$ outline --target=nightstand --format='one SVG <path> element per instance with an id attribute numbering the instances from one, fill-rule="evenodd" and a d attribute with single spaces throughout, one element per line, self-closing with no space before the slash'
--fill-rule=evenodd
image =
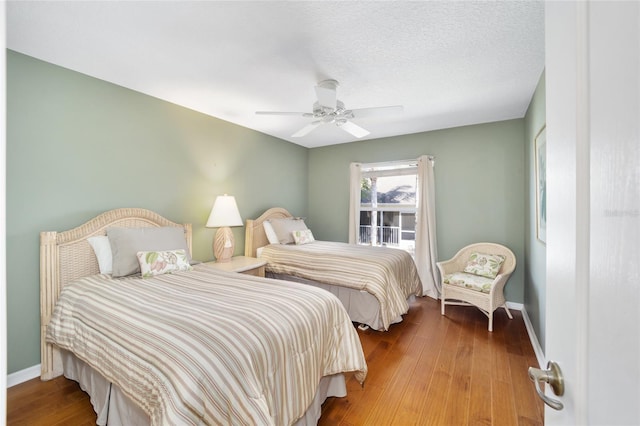
<path id="1" fill-rule="evenodd" d="M 231 257 L 230 262 L 219 263 L 214 261 L 210 262 L 206 262 L 206 265 L 223 271 L 234 272 L 263 277 L 265 276 L 265 269 L 266 261 L 257 258 L 242 256 Z"/>

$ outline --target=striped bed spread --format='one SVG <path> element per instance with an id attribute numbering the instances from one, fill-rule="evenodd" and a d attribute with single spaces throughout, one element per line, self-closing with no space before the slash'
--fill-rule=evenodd
<path id="1" fill-rule="evenodd" d="M 407 300 L 410 295 L 422 295 L 422 286 L 414 260 L 409 253 L 403 250 L 335 242 L 315 241 L 304 245 L 285 245 L 271 244 L 262 248 L 260 257 L 267 261 L 266 270 L 273 273 L 290 275 L 328 284 L 366 291 L 371 294 L 378 300 L 384 329 L 387 330 L 394 319 L 406 313 L 409 307 Z"/>
<path id="2" fill-rule="evenodd" d="M 288 282 L 219 271 L 202 264 L 189 271 L 147 278 L 112 279 L 105 274 L 86 277 L 64 286 L 47 329 L 47 341 L 72 352 L 117 386 L 149 415 L 152 425 L 191 425 L 228 424 L 285 425 L 293 423 L 304 414 L 313 399 L 321 377 L 344 372 L 355 372 L 356 379 L 363 383 L 368 371 L 359 338 L 345 310 L 337 298 L 325 291 Z"/>

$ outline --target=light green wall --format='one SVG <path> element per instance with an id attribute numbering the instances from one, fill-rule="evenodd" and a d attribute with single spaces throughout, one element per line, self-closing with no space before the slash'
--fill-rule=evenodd
<path id="1" fill-rule="evenodd" d="M 423 153 L 436 156 L 437 227 L 439 259 L 450 258 L 460 247 L 475 241 L 493 241 L 507 244 L 517 255 L 519 264 L 505 291 L 509 301 L 525 304 L 539 336 L 544 327 L 544 265 L 530 250 L 538 250 L 531 226 L 532 209 L 531 166 L 532 133 L 544 119 L 544 76 L 525 119 L 513 120 L 318 148 L 308 149 L 8 50 L 7 54 L 7 257 L 8 373 L 39 364 L 39 231 L 64 230 L 77 225 L 106 210 L 119 207 L 141 207 L 151 209 L 175 221 L 194 224 L 194 258 L 211 259 L 211 243 L 214 231 L 203 227 L 216 195 L 226 193 L 235 195 L 243 218 L 255 218 L 268 207 L 283 206 L 295 214 L 304 216 L 318 239 L 346 241 L 348 224 L 348 166 L 351 161 L 372 162 L 415 158 Z M 244 228 L 234 228 L 237 255 L 243 251 Z M 525 262 L 532 263 L 533 272 L 525 274 Z"/>
<path id="2" fill-rule="evenodd" d="M 436 217 L 439 261 L 450 258 L 462 247 L 473 242 L 489 241 L 505 244 L 513 250 L 519 263 L 505 290 L 506 297 L 511 302 L 524 303 L 525 162 L 524 119 L 491 123 L 311 149 L 309 153 L 309 189 L 307 222 L 321 240 L 348 241 L 349 162 L 373 162 L 410 159 L 423 154 L 435 155 Z"/>
<path id="3" fill-rule="evenodd" d="M 235 195 L 242 218 L 253 218 L 274 205 L 284 206 L 300 215 L 306 215 L 307 195 L 307 149 L 185 108 L 37 60 L 12 51 L 7 51 L 7 272 L 8 372 L 12 373 L 40 363 L 39 332 L 39 231 L 65 230 L 78 225 L 100 213 L 117 207 L 139 207 L 151 209 L 174 221 L 192 223 L 194 235 L 193 248 L 195 258 L 205 260 L 212 258 L 211 243 L 215 231 L 204 226 L 216 195 L 227 193 Z M 244 227 L 234 228 L 237 254 L 244 252 Z"/>
<path id="4" fill-rule="evenodd" d="M 526 161 L 526 183 L 527 187 L 526 208 L 525 251 L 526 256 L 525 299 L 525 308 L 543 351 L 545 346 L 546 272 L 546 246 L 536 238 L 536 204 L 534 140 L 536 136 L 546 123 L 546 86 L 545 76 L 543 72 L 525 117 Z"/>

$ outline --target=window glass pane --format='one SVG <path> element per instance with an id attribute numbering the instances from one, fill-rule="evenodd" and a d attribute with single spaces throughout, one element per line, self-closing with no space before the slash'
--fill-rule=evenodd
<path id="1" fill-rule="evenodd" d="M 375 178 L 376 182 L 377 202 L 380 204 L 402 204 L 415 205 L 416 201 L 416 175 L 410 175 L 408 176 L 397 176 L 381 177 Z"/>
<path id="2" fill-rule="evenodd" d="M 401 232 L 401 239 L 408 241 L 415 241 L 415 232 L 416 218 L 415 213 L 402 213 L 401 216 L 402 223 Z"/>
<path id="3" fill-rule="evenodd" d="M 383 213 L 383 217 L 382 224 L 386 226 L 399 226 L 399 221 L 400 215 L 398 212 L 388 211 L 386 212 L 381 212 Z"/>
<path id="4" fill-rule="evenodd" d="M 369 211 L 361 211 L 360 214 L 360 223 L 364 225 L 371 225 L 371 212 Z"/>
<path id="5" fill-rule="evenodd" d="M 416 219 L 415 213 L 401 213 L 402 226 L 402 230 L 405 231 L 415 231 Z"/>
<path id="6" fill-rule="evenodd" d="M 370 204 L 371 202 L 371 179 L 369 178 L 363 178 L 361 182 L 361 204 Z"/>
<path id="7" fill-rule="evenodd" d="M 415 245 L 415 238 L 417 170 L 415 166 L 400 168 L 395 164 L 389 167 L 382 167 L 378 163 L 375 168 L 370 169 L 364 173 L 361 182 L 360 224 L 359 243 L 369 245 L 386 246 L 405 250 L 413 254 Z"/>

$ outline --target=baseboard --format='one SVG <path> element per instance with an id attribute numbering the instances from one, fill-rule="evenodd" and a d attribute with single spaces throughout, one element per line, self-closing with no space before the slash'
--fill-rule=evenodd
<path id="1" fill-rule="evenodd" d="M 511 302 L 507 302 L 506 304 L 509 309 L 513 310 L 517 310 L 521 311 L 521 312 L 526 329 L 540 368 L 546 368 L 546 363 L 544 353 L 542 349 L 538 339 L 536 335 L 529 317 L 523 304 Z"/>
<path id="2" fill-rule="evenodd" d="M 7 388 L 14 386 L 40 376 L 41 372 L 41 365 L 39 364 L 8 375 L 7 378 Z"/>
<path id="3" fill-rule="evenodd" d="M 524 307 L 524 306 L 522 303 L 506 302 L 507 308 L 511 309 L 509 310 L 514 310 L 523 311 Z"/>
<path id="4" fill-rule="evenodd" d="M 532 346 L 538 362 L 540 368 L 546 369 L 546 365 L 545 356 L 538 339 L 536 335 L 529 317 L 524 307 L 521 310 L 522 315 Z"/>

